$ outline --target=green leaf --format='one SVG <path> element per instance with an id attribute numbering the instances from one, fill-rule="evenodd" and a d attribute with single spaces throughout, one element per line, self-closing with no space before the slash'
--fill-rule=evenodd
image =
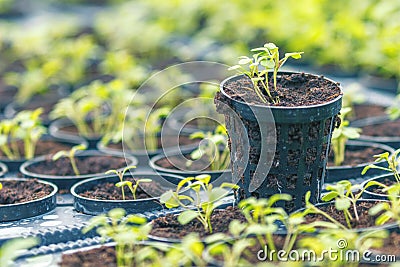
<path id="1" fill-rule="evenodd" d="M 335 201 L 335 206 L 337 210 L 346 210 L 350 208 L 351 204 L 350 200 L 346 198 L 337 198 Z"/>
<path id="2" fill-rule="evenodd" d="M 382 225 L 389 221 L 393 216 L 392 215 L 390 212 L 386 212 L 384 213 L 377 218 L 375 222 L 378 225 Z"/>
<path id="3" fill-rule="evenodd" d="M 178 221 L 181 225 L 185 225 L 187 224 L 199 216 L 199 214 L 195 211 L 191 210 L 188 210 L 184 211 L 180 214 L 179 215 L 177 219 L 178 219 Z"/>
<path id="4" fill-rule="evenodd" d="M 250 63 L 251 61 L 251 59 L 247 57 L 244 57 L 242 58 L 238 61 L 239 66 L 240 65 L 246 65 Z"/>
<path id="5" fill-rule="evenodd" d="M 202 175 L 198 175 L 194 178 L 198 181 L 207 185 L 207 183 L 208 185 L 211 179 L 211 176 L 207 174 L 200 174 Z"/>
<path id="6" fill-rule="evenodd" d="M 339 195 L 337 192 L 333 191 L 330 192 L 324 195 L 321 199 L 326 202 L 329 201 L 330 201 L 335 198 Z"/>
<path id="7" fill-rule="evenodd" d="M 148 220 L 144 217 L 139 216 L 135 215 L 129 215 L 127 218 L 127 222 L 128 222 L 140 225 L 145 224 L 147 221 Z"/>
<path id="8" fill-rule="evenodd" d="M 213 188 L 209 194 L 209 199 L 207 199 L 211 202 L 215 202 L 227 195 L 229 191 L 223 188 L 217 187 L 215 188 Z"/>
<path id="9" fill-rule="evenodd" d="M 370 214 L 368 215 L 374 216 L 381 212 L 385 210 L 388 210 L 389 208 L 389 204 L 385 202 L 382 202 L 378 203 L 374 206 L 370 208 L 368 212 Z"/>

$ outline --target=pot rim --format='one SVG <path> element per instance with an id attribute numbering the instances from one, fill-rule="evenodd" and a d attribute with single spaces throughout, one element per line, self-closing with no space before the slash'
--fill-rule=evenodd
<path id="1" fill-rule="evenodd" d="M 356 139 L 354 140 L 347 140 L 346 145 L 363 147 L 367 147 L 380 148 L 391 154 L 393 154 L 396 150 L 392 147 L 381 143 L 373 142 L 369 142 Z M 353 166 L 352 165 L 334 166 L 327 166 L 327 170 L 335 170 L 351 168 L 357 168 L 364 167 L 370 164 L 374 163 L 373 159 L 372 161 L 367 162 L 358 164 Z"/>
<path id="2" fill-rule="evenodd" d="M 118 203 L 122 202 L 124 203 L 137 202 L 141 202 L 157 200 L 161 197 L 154 197 L 142 199 L 130 200 L 106 200 L 94 199 L 86 197 L 81 196 L 77 193 L 76 192 L 77 187 L 81 186 L 81 185 L 92 181 L 106 179 L 117 177 L 114 175 L 104 175 L 106 176 L 99 177 L 95 177 L 83 180 L 73 185 L 70 190 L 70 193 L 76 198 L 82 199 L 95 202 L 101 202 Z M 168 176 L 182 180 L 184 178 L 182 177 L 177 175 L 169 174 L 165 174 L 159 175 L 155 173 L 150 172 L 146 172 L 142 171 L 144 172 L 134 172 L 132 176 L 164 176 Z"/>
<path id="3" fill-rule="evenodd" d="M 38 202 L 42 201 L 42 200 L 50 198 L 54 196 L 58 191 L 58 186 L 53 183 L 39 179 L 37 179 L 37 182 L 51 186 L 53 189 L 51 193 L 41 198 L 36 199 L 24 202 L 11 204 L 1 205 L 0 206 L 0 210 L 3 206 L 4 208 L 18 206 L 20 205 Z M 22 181 L 20 182 L 32 180 L 34 179 L 30 178 L 20 178 L 12 177 L 9 177 L 5 178 L 1 178 L 0 181 L 4 182 L 5 181 Z"/>
<path id="4" fill-rule="evenodd" d="M 20 167 L 20 171 L 23 175 L 35 177 L 35 176 L 46 179 L 58 180 L 69 179 L 83 179 L 102 176 L 105 173 L 98 173 L 79 175 L 80 176 L 72 175 L 61 176 L 59 175 L 53 175 L 33 173 L 33 172 L 27 170 L 28 167 L 34 164 L 39 163 L 47 159 L 49 155 L 42 155 L 31 160 L 25 161 Z M 130 156 L 116 155 L 95 150 L 85 150 L 76 155 L 76 157 L 105 156 L 124 158 L 126 163 L 129 159 L 131 165 L 137 165 L 138 161 L 135 156 Z M 116 170 L 123 170 L 123 167 Z"/>
<path id="5" fill-rule="evenodd" d="M 262 108 L 269 108 L 273 110 L 299 110 L 303 109 L 316 108 L 324 106 L 335 103 L 337 101 L 343 97 L 343 88 L 341 84 L 333 80 L 322 75 L 318 76 L 319 75 L 304 72 L 286 71 L 279 71 L 278 74 L 299 74 L 304 73 L 304 74 L 316 77 L 322 77 L 326 80 L 332 83 L 337 85 L 340 91 L 340 95 L 332 100 L 319 104 L 314 105 L 302 106 L 289 107 L 281 106 L 271 106 L 256 104 L 251 104 L 238 100 L 236 100 L 232 98 L 226 93 L 224 89 L 224 85 L 230 80 L 245 76 L 244 74 L 234 75 L 227 78 L 223 80 L 220 84 L 220 92 L 226 97 L 232 101 L 234 101 L 243 105 L 246 105 L 251 107 Z"/>
<path id="6" fill-rule="evenodd" d="M 156 164 L 156 160 L 157 161 L 163 158 L 170 156 L 180 155 L 181 153 L 180 152 L 182 151 L 170 151 L 168 152 L 163 154 L 159 154 L 151 158 L 149 162 L 149 166 L 154 170 L 158 172 L 178 174 L 177 175 L 184 173 L 194 173 L 192 174 L 198 173 L 211 174 L 215 174 L 232 173 L 231 169 L 222 170 L 206 171 L 193 171 L 185 170 L 187 171 L 170 169 L 162 167 Z M 187 151 L 183 151 L 184 153 Z"/>
<path id="7" fill-rule="evenodd" d="M 8 168 L 6 164 L 2 162 L 0 162 L 0 177 L 4 176 L 8 171 Z"/>

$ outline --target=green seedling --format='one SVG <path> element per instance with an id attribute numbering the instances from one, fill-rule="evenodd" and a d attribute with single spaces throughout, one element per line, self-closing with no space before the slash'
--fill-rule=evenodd
<path id="1" fill-rule="evenodd" d="M 148 224 L 146 218 L 136 215 L 126 215 L 125 209 L 117 208 L 108 212 L 107 216 L 105 215 L 100 215 L 95 217 L 90 220 L 88 225 L 83 229 L 83 233 L 86 233 L 96 228 L 97 233 L 102 237 L 103 241 L 110 239 L 116 243 L 116 251 L 117 265 L 118 267 L 137 266 L 145 266 L 139 264 L 145 264 L 142 262 L 138 262 L 139 257 L 137 256 L 141 254 L 141 248 L 139 245 L 140 241 L 146 240 L 151 229 L 151 224 Z"/>
<path id="2" fill-rule="evenodd" d="M 213 133 L 209 132 L 206 133 L 202 132 L 196 132 L 190 135 L 190 139 L 200 139 L 204 140 L 200 144 L 198 148 L 191 153 L 190 156 L 192 160 L 197 160 L 205 156 L 210 163 L 210 167 L 212 171 L 219 170 L 225 170 L 229 167 L 230 161 L 230 157 L 228 145 L 228 138 L 226 128 L 222 125 L 218 125 Z M 186 163 L 188 167 L 194 162 L 192 161 L 188 161 Z"/>
<path id="3" fill-rule="evenodd" d="M 364 168 L 361 174 L 363 175 L 370 169 L 378 169 L 386 171 L 393 173 L 394 176 L 398 184 L 399 182 L 400 184 L 400 175 L 397 170 L 399 162 L 398 161 L 398 154 L 400 153 L 400 149 L 397 149 L 392 155 L 388 152 L 385 152 L 381 154 L 375 155 L 374 154 L 374 158 L 376 158 L 375 162 L 385 162 L 387 163 L 387 167 L 383 167 L 372 164 L 369 165 Z"/>
<path id="4" fill-rule="evenodd" d="M 289 201 L 293 198 L 287 194 L 276 194 L 267 199 L 257 199 L 253 197 L 242 200 L 239 204 L 239 208 L 241 208 L 243 213 L 246 218 L 248 224 L 242 232 L 247 236 L 255 236 L 262 248 L 267 245 L 272 250 L 277 250 L 277 245 L 274 240 L 273 235 L 278 229 L 277 222 L 283 223 L 287 231 L 282 249 L 288 253 L 292 250 L 299 235 L 305 233 L 315 232 L 317 227 L 333 228 L 337 226 L 330 223 L 320 222 L 307 223 L 303 213 L 295 213 L 288 215 L 284 209 L 276 206 L 278 201 Z M 240 225 L 236 225 L 235 228 L 240 229 Z"/>
<path id="5" fill-rule="evenodd" d="M 33 111 L 25 110 L 20 112 L 12 119 L 5 119 L 0 122 L 0 148 L 6 157 L 11 160 L 19 159 L 23 156 L 26 159 L 31 159 L 34 157 L 37 143 L 44 133 L 46 133 L 46 128 L 42 124 L 40 117 L 43 111 L 42 107 Z M 24 145 L 24 153 L 21 152 L 17 144 L 18 141 L 22 141 Z"/>
<path id="6" fill-rule="evenodd" d="M 75 175 L 79 176 L 80 174 L 79 170 L 76 164 L 75 157 L 76 152 L 78 151 L 82 151 L 87 149 L 86 145 L 82 144 L 74 146 L 69 151 L 63 150 L 59 151 L 53 155 L 52 160 L 55 161 L 63 157 L 65 157 L 69 159 Z"/>
<path id="7" fill-rule="evenodd" d="M 124 176 L 127 171 L 131 169 L 136 168 L 136 166 L 128 166 L 121 171 L 115 170 L 109 170 L 104 174 L 115 174 L 119 177 L 120 181 L 114 185 L 117 186 L 115 187 L 121 188 L 122 196 L 123 200 L 125 200 L 125 196 L 124 187 L 127 186 L 131 192 L 133 196 L 134 200 L 136 200 L 136 195 L 137 187 L 138 189 L 140 183 L 148 183 L 152 182 L 152 179 L 145 178 L 141 179 L 135 179 L 135 184 L 134 184 L 130 181 L 128 181 L 124 180 Z"/>
<path id="8" fill-rule="evenodd" d="M 345 119 L 347 115 L 353 110 L 349 107 L 346 107 L 341 109 L 340 116 L 341 122 L 340 126 L 333 131 L 332 138 L 332 148 L 334 152 L 334 165 L 339 166 L 344 162 L 346 142 L 350 139 L 355 139 L 360 137 L 361 128 L 349 127 L 349 121 Z"/>
<path id="9" fill-rule="evenodd" d="M 13 259 L 14 260 L 23 253 L 23 251 L 31 248 L 39 244 L 39 239 L 35 237 L 29 237 L 25 238 L 18 238 L 12 239 L 3 244 L 0 248 L 0 262 L 2 267 L 6 267 L 17 266 L 13 263 Z"/>
<path id="10" fill-rule="evenodd" d="M 388 232 L 384 230 L 376 230 L 359 232 L 350 230 L 338 229 L 325 229 L 313 235 L 305 235 L 299 239 L 297 245 L 299 253 L 303 255 L 302 253 L 305 249 L 307 251 L 312 251 L 315 253 L 314 260 L 318 255 L 322 255 L 328 251 L 334 249 L 339 253 L 335 255 L 346 255 L 346 257 L 322 257 L 319 259 L 318 266 L 330 266 L 335 267 L 350 266 L 357 267 L 362 259 L 363 255 L 369 256 L 372 253 L 366 254 L 364 253 L 373 248 L 381 248 L 384 244 L 384 239 L 388 237 Z M 359 253 L 354 254 L 355 250 Z M 303 260 L 310 260 L 310 258 L 306 259 Z"/>
<path id="11" fill-rule="evenodd" d="M 245 56 L 239 57 L 238 64 L 229 68 L 229 70 L 237 70 L 241 74 L 243 74 L 250 78 L 253 84 L 256 94 L 263 103 L 269 103 L 271 102 L 275 104 L 280 102 L 279 95 L 275 96 L 272 96 L 269 85 L 268 71 L 272 71 L 273 75 L 273 83 L 274 89 L 278 94 L 277 85 L 277 74 L 281 66 L 290 58 L 299 59 L 304 52 L 298 52 L 286 53 L 283 58 L 279 59 L 279 48 L 273 43 L 266 43 L 263 47 L 255 48 L 250 51 L 254 52 L 252 58 Z M 247 65 L 247 68 L 243 67 Z"/>
<path id="12" fill-rule="evenodd" d="M 160 202 L 166 205 L 167 208 L 181 207 L 185 210 L 178 216 L 178 220 L 183 226 L 195 219 L 201 222 L 205 230 L 212 234 L 211 216 L 216 208 L 223 204 L 220 200 L 229 193 L 230 189 L 238 189 L 239 186 L 229 183 L 223 183 L 218 187 L 214 188 L 210 181 L 212 176 L 205 174 L 194 177 L 188 177 L 179 182 L 175 191 L 170 190 L 162 194 L 160 198 Z M 195 192 L 195 198 L 189 197 L 191 196 L 181 194 L 181 190 L 186 184 L 186 188 Z M 202 200 L 201 194 L 205 193 L 205 200 Z M 183 201 L 190 202 L 186 205 Z"/>
<path id="13" fill-rule="evenodd" d="M 340 211 L 342 211 L 345 217 L 346 221 L 346 226 L 341 225 L 338 221 L 334 220 L 333 218 L 323 211 L 319 209 L 309 202 L 309 192 L 307 192 L 306 197 L 306 213 L 314 213 L 321 214 L 333 223 L 337 224 L 341 228 L 352 229 L 352 222 L 356 221 L 357 223 L 359 220 L 359 215 L 357 209 L 357 201 L 361 198 L 364 191 L 371 186 L 381 185 L 381 183 L 374 181 L 370 181 L 363 187 L 359 184 L 354 185 L 349 181 L 343 180 L 332 185 L 328 185 L 325 189 L 329 192 L 323 196 L 322 200 L 327 202 L 334 200 L 335 208 Z M 354 216 L 354 218 L 349 210 L 352 209 Z"/>
<path id="14" fill-rule="evenodd" d="M 379 225 L 385 224 L 387 222 L 391 219 L 396 221 L 400 228 L 400 184 L 395 184 L 384 189 L 386 192 L 387 190 L 389 202 L 380 202 L 369 210 L 369 214 L 373 216 L 380 214 L 376 220 L 376 224 Z"/>

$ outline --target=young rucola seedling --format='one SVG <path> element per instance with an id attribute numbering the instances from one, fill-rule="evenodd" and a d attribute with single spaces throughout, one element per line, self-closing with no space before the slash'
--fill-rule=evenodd
<path id="1" fill-rule="evenodd" d="M 376 224 L 379 225 L 385 224 L 387 222 L 391 219 L 395 220 L 400 228 L 400 183 L 398 183 L 384 189 L 388 195 L 389 202 L 381 202 L 376 205 L 369 210 L 369 214 L 373 216 L 380 214 L 376 220 Z"/>
<path id="2" fill-rule="evenodd" d="M 137 256 L 141 254 L 143 248 L 138 245 L 142 240 L 146 240 L 151 229 L 151 224 L 147 224 L 146 218 L 135 215 L 126 215 L 125 209 L 117 208 L 108 212 L 108 216 L 104 215 L 100 215 L 95 217 L 90 220 L 88 225 L 83 229 L 83 233 L 86 233 L 96 228 L 97 233 L 105 240 L 110 239 L 116 243 L 116 249 L 117 267 L 144 266 L 144 262 L 139 262 L 140 257 Z"/>
<path id="3" fill-rule="evenodd" d="M 243 74 L 249 77 L 253 83 L 254 89 L 260 100 L 265 103 L 271 103 L 275 104 L 280 102 L 279 95 L 272 96 L 269 85 L 268 72 L 272 70 L 273 76 L 273 85 L 276 92 L 278 92 L 277 87 L 277 74 L 281 66 L 291 57 L 298 60 L 304 52 L 298 52 L 286 53 L 283 58 L 279 59 L 279 48 L 273 43 L 266 43 L 263 47 L 255 48 L 250 51 L 255 52 L 251 58 L 246 56 L 239 57 L 238 64 L 229 68 L 229 70 L 237 70 L 241 74 Z M 244 67 L 242 66 L 248 66 L 248 69 Z"/>
<path id="4" fill-rule="evenodd" d="M 316 231 L 316 227 L 335 228 L 336 226 L 330 223 L 317 221 L 312 223 L 307 223 L 303 213 L 297 213 L 287 214 L 283 208 L 274 206 L 279 201 L 289 201 L 293 199 L 289 194 L 276 194 L 267 199 L 259 198 L 261 199 L 251 198 L 245 199 L 240 202 L 239 206 L 247 220 L 247 224 L 244 228 L 243 233 L 247 236 L 255 236 L 257 239 L 261 247 L 267 246 L 272 250 L 280 249 L 289 252 L 292 250 L 299 235 L 303 233 L 308 233 Z M 282 223 L 286 229 L 286 234 L 283 246 L 279 249 L 274 240 L 273 236 L 278 229 L 278 222 Z M 239 229 L 241 228 L 238 224 L 235 228 Z"/>
<path id="5" fill-rule="evenodd" d="M 388 166 L 387 167 L 383 167 L 372 164 L 369 165 L 364 168 L 361 174 L 363 175 L 370 169 L 378 169 L 386 171 L 393 173 L 393 175 L 398 183 L 400 183 L 400 175 L 397 169 L 399 164 L 398 159 L 398 154 L 400 153 L 400 149 L 397 149 L 391 156 L 389 152 L 385 152 L 381 154 L 375 155 L 374 154 L 374 158 L 376 158 L 375 162 L 386 162 Z"/>
<path id="6" fill-rule="evenodd" d="M 42 124 L 40 117 L 43 111 L 42 107 L 33 111 L 25 110 L 18 113 L 14 118 L 2 120 L 0 123 L 0 148 L 3 153 L 8 159 L 13 160 L 20 159 L 22 156 L 26 159 L 32 159 L 34 156 L 37 143 L 43 134 L 46 133 L 46 128 Z M 22 141 L 24 145 L 24 153 L 20 152 L 17 142 Z"/>
<path id="7" fill-rule="evenodd" d="M 59 151 L 53 155 L 52 160 L 55 161 L 63 157 L 65 157 L 69 159 L 75 175 L 79 176 L 80 174 L 79 170 L 76 164 L 75 157 L 75 153 L 78 151 L 82 151 L 87 149 L 86 145 L 82 144 L 74 146 L 68 151 L 64 150 Z"/>
<path id="8" fill-rule="evenodd" d="M 381 185 L 381 183 L 374 181 L 370 181 L 363 187 L 359 184 L 352 185 L 350 181 L 346 180 L 342 180 L 333 185 L 328 185 L 325 189 L 329 192 L 323 196 L 322 200 L 327 202 L 334 200 L 335 208 L 340 211 L 343 211 L 347 226 L 342 225 L 328 214 L 315 206 L 309 202 L 310 196 L 310 192 L 306 192 L 306 209 L 305 213 L 314 213 L 322 215 L 330 221 L 336 224 L 341 228 L 346 229 L 351 229 L 353 220 L 359 222 L 359 215 L 357 209 L 357 202 L 361 197 L 363 193 L 368 187 L 372 186 Z M 354 214 L 354 219 L 350 211 L 351 208 Z"/>
<path id="9" fill-rule="evenodd" d="M 341 122 L 339 128 L 334 129 L 332 136 L 332 148 L 334 152 L 334 165 L 339 166 L 344 162 L 346 142 L 350 139 L 355 139 L 360 137 L 361 128 L 349 127 L 349 121 L 345 117 L 353 110 L 349 107 L 343 107 L 340 112 L 340 116 Z"/>
<path id="10" fill-rule="evenodd" d="M 115 174 L 119 177 L 120 181 L 119 182 L 115 184 L 115 186 L 121 188 L 122 196 L 123 200 L 125 200 L 125 196 L 124 187 L 127 186 L 131 192 L 133 196 L 134 200 L 136 200 L 136 192 L 138 187 L 140 183 L 147 183 L 152 182 L 152 180 L 147 178 L 139 179 L 135 179 L 135 184 L 133 185 L 131 181 L 124 180 L 124 176 L 126 172 L 127 171 L 131 169 L 136 168 L 136 166 L 128 166 L 121 171 L 115 170 L 109 170 L 104 174 Z"/>
<path id="11" fill-rule="evenodd" d="M 196 132 L 190 135 L 190 139 L 200 139 L 204 140 L 200 144 L 198 148 L 191 153 L 190 156 L 192 160 L 198 160 L 205 155 L 210 163 L 210 167 L 212 171 L 219 170 L 225 170 L 229 167 L 230 161 L 230 155 L 228 145 L 228 140 L 226 128 L 222 125 L 219 125 L 215 128 L 214 133 L 209 132 L 205 133 L 200 131 L 201 132 Z M 187 166 L 190 166 L 194 161 L 187 161 Z"/>
<path id="12" fill-rule="evenodd" d="M 212 176 L 205 174 L 194 177 L 188 177 L 179 182 L 175 191 L 170 190 L 162 194 L 160 198 L 160 202 L 166 205 L 167 208 L 181 207 L 185 210 L 178 216 L 178 220 L 183 226 L 195 219 L 199 220 L 203 225 L 205 230 L 212 234 L 211 216 L 216 208 L 223 204 L 220 200 L 229 193 L 229 189 L 237 189 L 240 187 L 231 183 L 223 183 L 218 187 L 214 188 L 210 181 Z M 195 193 L 195 198 L 189 197 L 191 196 L 181 194 L 181 190 L 186 184 L 186 189 L 192 189 Z M 201 195 L 204 191 L 206 200 L 203 201 Z M 188 204 L 182 203 L 184 201 L 190 202 Z M 195 210 L 192 209 L 194 206 Z"/>

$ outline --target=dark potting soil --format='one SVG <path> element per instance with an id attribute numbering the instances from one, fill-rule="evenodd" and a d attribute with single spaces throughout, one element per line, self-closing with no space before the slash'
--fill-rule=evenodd
<path id="1" fill-rule="evenodd" d="M 0 191 L 0 205 L 14 204 L 26 202 L 42 198 L 48 195 L 53 191 L 52 187 L 46 184 L 39 183 L 36 179 L 30 179 L 26 181 L 2 181 L 3 188 Z"/>
<path id="2" fill-rule="evenodd" d="M 46 155 L 49 154 L 53 154 L 61 150 L 68 150 L 73 146 L 62 143 L 54 141 L 46 140 L 39 140 L 36 146 L 35 155 L 36 156 Z M 24 145 L 22 141 L 17 141 L 18 150 L 20 151 L 20 155 L 24 155 Z M 0 149 L 0 158 L 6 158 L 3 152 Z"/>
<path id="3" fill-rule="evenodd" d="M 273 79 L 269 79 L 269 86 L 271 94 L 274 97 L 279 96 L 280 102 L 276 104 L 270 103 L 268 105 L 291 107 L 305 106 L 321 104 L 328 102 L 338 97 L 341 93 L 338 84 L 324 79 L 323 76 L 315 76 L 303 73 L 296 73 L 294 74 L 280 74 L 277 78 L 277 90 L 274 89 L 273 83 Z M 244 101 L 249 104 L 267 105 L 261 101 L 254 90 L 249 90 L 244 88 L 253 88 L 253 85 L 250 79 L 246 77 L 236 81 L 230 81 L 225 84 L 224 89 L 226 93 L 234 99 L 240 101 Z M 262 88 L 261 83 L 259 88 Z"/>
<path id="4" fill-rule="evenodd" d="M 155 164 L 161 167 L 172 170 L 197 171 L 212 171 L 210 167 L 210 163 L 208 159 L 204 156 L 198 160 L 194 161 L 193 161 L 191 165 L 186 165 L 190 158 L 190 155 L 184 155 L 186 159 L 189 159 L 186 161 L 182 161 L 180 157 L 174 156 L 168 156 L 168 158 L 163 158 L 159 160 L 156 161 Z"/>
<path id="5" fill-rule="evenodd" d="M 362 164 L 370 162 L 374 162 L 375 158 L 372 157 L 375 155 L 380 154 L 384 152 L 384 150 L 378 148 L 370 147 L 362 147 L 361 149 L 353 150 L 346 149 L 344 161 L 341 166 L 355 166 L 359 164 Z M 332 149 L 328 159 L 328 166 L 335 166 L 333 162 L 334 158 L 334 154 Z"/>
<path id="6" fill-rule="evenodd" d="M 99 173 L 103 173 L 111 169 L 118 169 L 126 166 L 125 160 L 124 158 L 109 156 L 87 156 L 83 157 L 75 157 L 77 167 L 81 175 Z M 52 161 L 51 157 L 47 157 L 45 161 L 43 161 L 33 164 L 27 168 L 27 170 L 34 173 L 50 175 L 63 176 L 76 176 L 73 170 L 69 158 L 61 158 L 56 161 Z"/>
<path id="7" fill-rule="evenodd" d="M 186 235 L 192 232 L 198 233 L 202 238 L 210 234 L 204 230 L 204 226 L 196 219 L 185 225 L 184 226 L 179 223 L 176 215 L 169 214 L 158 218 L 152 221 L 153 225 L 152 230 L 150 234 L 154 236 L 168 238 L 177 239 L 181 239 Z M 242 222 L 246 222 L 246 220 L 240 209 L 230 206 L 223 210 L 215 210 L 211 218 L 211 222 L 213 233 L 221 232 L 225 233 L 229 233 L 229 226 L 230 222 L 236 219 Z"/>
<path id="8" fill-rule="evenodd" d="M 63 267 L 94 267 L 92 266 L 101 267 L 117 267 L 116 260 L 116 255 L 114 247 L 103 246 L 99 248 L 93 248 L 95 249 L 81 251 L 69 254 L 62 254 L 60 266 Z"/>
<path id="9" fill-rule="evenodd" d="M 400 120 L 396 120 L 392 121 L 387 121 L 382 123 L 371 125 L 367 125 L 369 126 L 362 127 L 362 135 L 369 136 L 380 136 L 395 137 L 399 137 L 400 127 Z"/>
<path id="10" fill-rule="evenodd" d="M 181 146 L 195 144 L 200 143 L 198 142 L 200 141 L 191 139 L 187 136 L 181 135 L 179 137 L 179 145 Z M 165 148 L 166 148 L 176 145 L 176 136 L 163 136 L 164 149 Z M 113 149 L 115 149 L 122 150 L 123 148 L 121 141 L 120 143 L 111 143 L 106 146 Z M 142 138 L 138 143 L 139 150 L 140 150 L 144 149 L 144 145 L 143 140 Z M 158 149 L 162 148 L 163 147 L 161 143 L 161 138 L 157 138 L 157 145 Z M 130 149 L 127 147 L 126 145 L 126 149 Z"/>
<path id="11" fill-rule="evenodd" d="M 370 216 L 368 213 L 369 209 L 374 206 L 379 202 L 377 201 L 372 201 L 368 202 L 362 201 L 357 204 L 357 210 L 359 218 L 359 221 L 356 221 L 354 212 L 351 206 L 350 210 L 351 215 L 354 219 L 350 222 L 353 229 L 366 228 L 375 226 L 375 220 L 378 216 Z M 323 211 L 330 215 L 331 217 L 339 222 L 343 225 L 347 227 L 347 223 L 343 211 L 339 211 L 336 209 L 334 204 L 328 204 L 330 205 L 320 206 L 318 208 Z M 330 221 L 322 215 L 318 214 L 308 214 L 305 218 L 308 223 L 313 222 L 317 220 L 322 221 Z"/>
<path id="12" fill-rule="evenodd" d="M 93 199 L 104 200 L 123 200 L 121 189 L 114 184 L 109 182 L 104 182 L 96 185 L 92 188 L 84 192 L 79 194 L 80 196 L 89 198 Z M 159 184 L 155 182 L 151 182 L 149 183 L 140 183 L 138 188 L 136 192 L 136 199 L 143 199 L 155 197 L 159 196 L 165 192 Z M 128 200 L 134 200 L 133 196 L 131 192 L 127 186 L 124 187 L 125 199 Z M 136 179 L 131 178 L 124 178 L 125 181 L 131 181 L 134 185 L 137 179 L 140 179 L 140 177 L 136 177 Z"/>
<path id="13" fill-rule="evenodd" d="M 361 119 L 369 117 L 382 116 L 386 114 L 385 109 L 386 111 L 386 107 L 379 105 L 372 104 L 366 103 L 362 103 L 364 104 L 357 104 L 353 106 L 353 110 L 351 118 L 351 120 L 354 120 Z"/>
<path id="14" fill-rule="evenodd" d="M 377 194 L 380 194 L 387 195 L 387 192 L 384 192 L 382 187 L 379 187 L 374 185 L 374 186 L 369 187 L 367 190 Z M 383 185 L 391 186 L 396 183 L 395 182 L 395 181 L 388 178 L 385 178 L 381 183 L 385 184 Z"/>

